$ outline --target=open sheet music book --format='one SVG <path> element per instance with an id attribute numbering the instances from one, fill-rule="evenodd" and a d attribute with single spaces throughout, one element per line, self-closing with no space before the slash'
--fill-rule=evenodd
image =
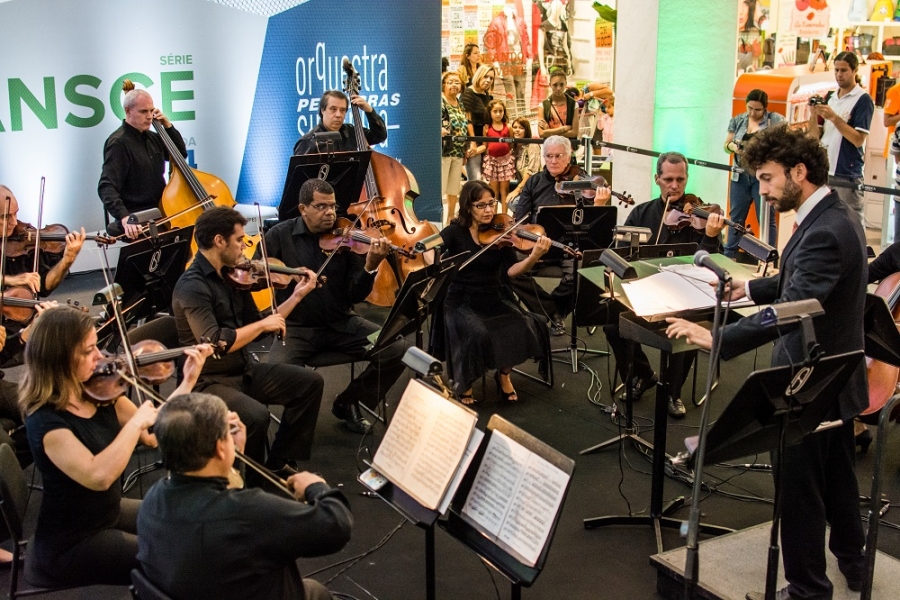
<path id="1" fill-rule="evenodd" d="M 661 272 L 640 279 L 621 283 L 622 287 L 635 313 L 651 321 L 656 321 L 686 311 L 713 308 L 715 304 L 715 290 L 716 276 L 707 269 L 693 265 L 680 264 L 661 267 Z M 729 303 L 731 308 L 755 305 L 747 298 Z"/>
<path id="2" fill-rule="evenodd" d="M 477 414 L 457 403 L 447 400 L 418 380 L 410 380 L 393 416 L 372 463 L 374 469 L 425 507 L 435 511 L 456 488 L 450 489 L 450 485 L 461 466 L 477 421 Z"/>
<path id="3" fill-rule="evenodd" d="M 491 436 L 461 512 L 463 519 L 520 562 L 532 567 L 536 565 L 555 523 L 557 514 L 567 489 L 570 474 L 495 428 Z"/>

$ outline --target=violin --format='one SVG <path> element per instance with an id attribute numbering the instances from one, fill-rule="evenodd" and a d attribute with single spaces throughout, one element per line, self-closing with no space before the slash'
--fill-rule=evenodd
<path id="1" fill-rule="evenodd" d="M 104 351 L 92 375 L 83 385 L 83 398 L 102 407 L 114 403 L 120 396 L 125 395 L 131 382 L 123 375 L 128 369 L 124 355 L 112 354 Z M 169 379 L 175 372 L 175 360 L 192 346 L 168 349 L 161 343 L 155 340 L 142 340 L 131 345 L 140 381 L 148 385 L 160 385 Z M 226 342 L 217 342 L 213 356 L 218 359 L 225 350 Z"/>
<path id="2" fill-rule="evenodd" d="M 364 254 L 368 252 L 368 246 L 377 238 L 387 242 L 387 239 L 382 237 L 378 229 L 371 229 L 363 230 L 352 227 L 352 222 L 346 218 L 338 218 L 335 223 L 335 227 L 330 232 L 319 236 L 319 245 L 322 250 L 330 253 L 343 248 L 347 248 L 358 254 Z M 388 242 L 390 251 L 409 259 L 414 259 L 417 255 L 416 251 L 404 248 Z"/>
<path id="3" fill-rule="evenodd" d="M 723 214 L 721 207 L 714 204 L 703 204 L 700 198 L 692 194 L 685 194 L 678 201 L 669 203 L 662 223 L 671 231 L 680 231 L 688 226 L 700 232 L 705 231 L 707 220 L 710 214 Z M 726 219 L 726 224 L 735 225 Z"/>
<path id="4" fill-rule="evenodd" d="M 65 251 L 66 237 L 70 232 L 66 227 L 60 224 L 51 224 L 39 230 L 31 224 L 19 222 L 8 239 L 6 255 L 10 257 L 16 257 L 26 255 L 35 251 L 36 246 L 38 242 L 40 251 L 53 255 L 60 255 Z M 84 239 L 95 241 L 99 244 L 112 244 L 116 243 L 116 238 L 104 235 L 88 235 Z"/>
<path id="5" fill-rule="evenodd" d="M 268 288 L 269 284 L 264 263 L 260 260 L 247 260 L 235 266 L 223 270 L 227 282 L 238 289 L 257 292 Z M 297 282 L 309 279 L 311 272 L 304 268 L 295 268 L 287 267 L 284 262 L 271 256 L 268 260 L 268 269 L 272 285 L 276 289 L 285 289 L 292 281 Z M 316 287 L 322 287 L 328 279 L 324 276 L 319 276 Z"/>
<path id="6" fill-rule="evenodd" d="M 11 321 L 26 324 L 30 322 L 36 313 L 36 307 L 47 300 L 37 300 L 32 297 L 31 291 L 24 287 L 19 286 L 15 286 L 5 290 L 2 294 L 2 313 L 3 317 Z M 89 309 L 72 300 L 68 300 L 67 304 L 84 312 L 89 312 Z"/>
<path id="7" fill-rule="evenodd" d="M 512 246 L 523 252 L 530 252 L 541 237 L 547 237 L 543 226 L 532 224 L 524 224 L 513 227 L 514 221 L 509 215 L 499 214 L 494 216 L 490 223 L 479 226 L 479 243 L 483 245 L 495 244 L 493 247 Z M 581 253 L 570 247 L 556 241 L 551 240 L 551 246 L 558 248 L 574 258 L 581 258 Z"/>
<path id="8" fill-rule="evenodd" d="M 558 194 L 572 194 L 573 192 L 560 190 L 560 183 L 568 181 L 577 181 L 582 180 L 589 181 L 593 184 L 594 188 L 601 187 L 608 187 L 606 180 L 602 176 L 588 177 L 584 177 L 582 170 L 578 165 L 569 165 L 566 170 L 555 177 L 557 184 L 555 188 Z M 625 206 L 630 206 L 635 204 L 633 197 L 626 192 L 618 192 L 609 188 L 611 196 L 617 199 L 620 205 Z"/>

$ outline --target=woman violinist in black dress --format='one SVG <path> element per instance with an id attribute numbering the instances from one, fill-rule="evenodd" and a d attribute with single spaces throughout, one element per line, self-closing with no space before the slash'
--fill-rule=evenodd
<path id="1" fill-rule="evenodd" d="M 496 369 L 495 380 L 500 398 L 514 402 L 518 397 L 509 376 L 512 368 L 529 358 L 543 356 L 549 340 L 545 322 L 520 308 L 508 286 L 508 279 L 531 270 L 537 260 L 550 249 L 550 240 L 544 237 L 538 241 L 530 255 L 519 262 L 513 247 L 491 247 L 459 271 L 449 286 L 443 309 L 446 337 L 444 354 L 449 357 L 450 375 L 461 400 L 467 404 L 473 403 L 472 384 L 489 369 Z M 467 251 L 473 255 L 483 248 L 478 241 L 480 229 L 492 222 L 498 204 L 491 188 L 482 181 L 469 181 L 462 187 L 459 203 L 459 216 L 442 231 L 445 254 L 451 256 Z"/>

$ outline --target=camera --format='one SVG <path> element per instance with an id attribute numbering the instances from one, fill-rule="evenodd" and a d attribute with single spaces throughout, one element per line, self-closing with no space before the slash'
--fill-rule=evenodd
<path id="1" fill-rule="evenodd" d="M 818 95 L 814 95 L 808 99 L 808 104 L 811 106 L 815 106 L 825 104 L 828 102 L 822 96 Z"/>

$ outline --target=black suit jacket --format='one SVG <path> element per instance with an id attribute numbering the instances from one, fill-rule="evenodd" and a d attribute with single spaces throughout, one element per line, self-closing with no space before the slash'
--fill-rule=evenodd
<path id="1" fill-rule="evenodd" d="M 826 356 L 863 349 L 864 341 L 863 315 L 865 300 L 867 272 L 865 236 L 858 218 L 839 198 L 833 190 L 810 213 L 792 236 L 782 253 L 780 274 L 748 283 L 750 294 L 755 304 L 774 304 L 812 298 L 818 299 L 826 313 L 814 320 L 817 341 Z M 782 366 L 802 361 L 802 335 L 795 327 L 780 338 L 775 327 L 763 328 L 760 324 L 760 315 L 753 315 L 726 327 L 722 343 L 722 356 L 726 360 L 770 341 L 777 339 L 772 357 L 772 366 Z M 862 360 L 841 394 L 838 406 L 832 408 L 826 418 L 847 420 L 857 415 L 868 406 L 868 394 L 864 364 Z"/>

